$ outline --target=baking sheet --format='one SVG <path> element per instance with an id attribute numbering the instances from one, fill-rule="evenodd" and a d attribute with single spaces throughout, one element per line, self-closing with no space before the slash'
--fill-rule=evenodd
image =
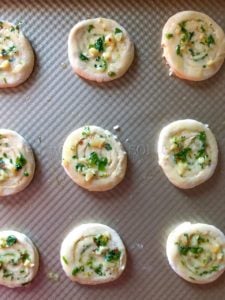
<path id="1" fill-rule="evenodd" d="M 26 190 L 15 196 L 1 199 L 0 206 L 0 227 L 15 229 L 25 233 L 36 243 L 41 255 L 41 265 L 38 275 L 31 285 L 25 288 L 11 290 L 0 286 L 0 299 L 31 299 L 35 300 L 76 299 L 103 299 L 192 300 L 223 299 L 225 292 L 225 275 L 214 283 L 204 286 L 199 286 L 188 283 L 181 279 L 170 269 L 165 254 L 165 242 L 170 229 L 184 221 L 205 222 L 216 226 L 225 232 L 224 175 L 225 152 L 224 119 L 225 87 L 225 66 L 211 79 L 204 82 L 192 83 L 168 76 L 168 70 L 161 58 L 162 52 L 160 48 L 161 30 L 168 17 L 179 11 L 191 9 L 207 13 L 225 29 L 225 2 L 205 0 L 199 1 L 137 1 L 133 0 L 57 1 L 12 1 L 1 1 L 0 10 L 1 19 L 14 22 L 23 21 L 22 29 L 31 42 L 36 54 L 36 64 L 33 74 L 27 82 L 19 87 L 0 91 L 1 114 L 0 127 L 14 129 L 25 137 L 35 152 L 37 167 L 33 182 Z M 106 84 L 97 84 L 85 81 L 72 73 L 67 56 L 67 41 L 69 30 L 80 20 L 99 16 L 113 18 L 127 29 L 136 45 L 136 55 L 135 60 L 127 74 L 120 79 Z M 84 190 L 73 183 L 60 165 L 62 145 L 67 135 L 74 129 L 86 124 L 98 125 L 112 131 L 115 125 L 120 125 L 120 131 L 115 132 L 128 152 L 129 162 L 126 178 L 119 186 L 109 192 L 93 193 Z M 156 144 L 159 132 L 163 126 L 172 121 L 183 118 L 192 118 L 209 124 L 218 141 L 220 152 L 219 165 L 213 178 L 206 183 L 190 191 L 182 191 L 170 184 L 157 164 Z M 118 231 L 125 243 L 128 251 L 128 265 L 121 278 L 113 283 L 93 287 L 83 286 L 71 282 L 62 271 L 59 258 L 60 245 L 63 238 L 75 225 L 90 221 L 102 222 Z"/>

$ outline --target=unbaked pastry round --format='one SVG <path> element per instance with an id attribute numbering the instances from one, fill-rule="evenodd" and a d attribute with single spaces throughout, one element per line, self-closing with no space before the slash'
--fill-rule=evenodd
<path id="1" fill-rule="evenodd" d="M 0 231 L 0 285 L 6 286 L 10 288 L 21 287 L 27 284 L 32 281 L 36 274 L 38 270 L 39 266 L 39 257 L 37 249 L 33 243 L 28 237 L 21 233 L 16 231 L 10 230 Z"/>
<path id="2" fill-rule="evenodd" d="M 21 191 L 27 187 L 30 183 L 33 177 L 35 169 L 35 162 L 32 150 L 28 143 L 26 142 L 24 138 L 14 131 L 6 129 L 0 129 L 0 196 L 5 196 L 17 193 Z"/>
<path id="3" fill-rule="evenodd" d="M 213 174 L 217 165 L 218 157 L 218 151 L 216 139 L 208 126 L 194 120 L 188 119 L 186 120 L 179 120 L 171 123 L 163 128 L 160 134 L 158 144 L 158 161 L 168 179 L 177 187 L 185 189 L 192 188 L 208 180 Z"/>
<path id="4" fill-rule="evenodd" d="M 68 277 L 73 281 L 80 282 L 78 283 L 91 285 L 100 284 L 116 280 L 121 275 L 125 268 L 126 264 L 126 251 L 123 243 L 116 231 L 106 225 L 95 223 L 90 223 L 88 224 L 84 224 L 77 227 L 68 234 L 64 240 L 61 247 L 60 256 L 62 267 Z"/>
<path id="5" fill-rule="evenodd" d="M 104 82 L 113 80 L 122 76 L 129 68 L 134 58 L 134 46 L 126 30 L 119 24 L 113 20 L 102 18 L 98 18 L 94 19 L 90 19 L 79 22 L 70 31 L 68 43 L 68 54 L 71 65 L 75 72 L 83 78 L 99 82 Z"/>
<path id="6" fill-rule="evenodd" d="M 121 182 L 125 175 L 127 163 L 127 158 L 126 153 L 123 149 L 122 144 L 109 131 L 97 126 L 85 126 L 74 131 L 67 137 L 63 146 L 62 157 L 62 165 L 69 176 L 75 183 L 91 191 L 105 191 L 111 189 Z"/>
<path id="7" fill-rule="evenodd" d="M 171 73 L 181 78 L 194 81 L 199 81 L 204 80 L 214 75 L 220 68 L 224 62 L 225 54 L 225 36 L 224 32 L 218 24 L 207 15 L 196 11 L 182 11 L 170 17 L 163 28 L 161 44 L 163 48 L 163 55 L 170 67 Z"/>
<path id="8" fill-rule="evenodd" d="M 221 231 L 214 226 L 200 223 L 192 224 L 189 222 L 185 222 L 174 229 L 168 236 L 166 248 L 167 257 L 170 265 L 175 272 L 184 279 L 190 282 L 198 284 L 203 284 L 211 282 L 217 279 L 225 270 L 225 236 Z"/>
<path id="9" fill-rule="evenodd" d="M 0 21 L 0 88 L 14 87 L 19 85 L 28 79 L 33 69 L 34 65 L 34 55 L 33 50 L 29 42 L 22 32 L 19 25 L 15 25 L 6 21 Z"/>

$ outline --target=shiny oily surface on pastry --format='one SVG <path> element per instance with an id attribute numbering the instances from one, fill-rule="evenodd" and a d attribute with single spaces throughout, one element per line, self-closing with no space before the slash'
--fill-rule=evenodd
<path id="1" fill-rule="evenodd" d="M 121 182 L 125 175 L 127 163 L 127 156 L 121 144 L 112 133 L 97 126 L 85 126 L 74 131 L 67 137 L 63 146 L 62 157 L 62 165 L 69 176 L 75 183 L 91 191 L 105 191 L 111 189 Z"/>
<path id="2" fill-rule="evenodd" d="M 0 285 L 6 286 L 10 288 L 21 287 L 32 281 L 36 274 L 38 270 L 39 264 L 39 257 L 38 252 L 32 241 L 28 237 L 23 234 L 19 232 L 10 230 L 0 231 Z"/>
<path id="3" fill-rule="evenodd" d="M 14 87 L 19 85 L 28 79 L 33 69 L 34 65 L 34 55 L 33 50 L 29 42 L 22 32 L 19 24 L 15 25 L 6 21 L 0 21 L 0 88 Z"/>
<path id="4" fill-rule="evenodd" d="M 210 178 L 213 174 L 217 165 L 218 157 L 218 149 L 216 140 L 213 134 L 206 124 L 190 119 L 180 120 L 171 123 L 163 128 L 159 135 L 158 146 L 158 162 L 168 179 L 177 187 L 185 189 L 192 188 L 202 183 Z"/>
<path id="5" fill-rule="evenodd" d="M 62 244 L 60 254 L 61 262 L 63 269 L 68 277 L 73 281 L 80 282 L 78 283 L 91 285 L 100 284 L 116 280 L 121 275 L 125 268 L 126 264 L 126 251 L 123 243 L 116 231 L 106 225 L 95 223 L 90 223 L 88 224 L 84 224 L 74 228 L 65 238 Z"/>
<path id="6" fill-rule="evenodd" d="M 129 68 L 134 58 L 134 46 L 126 30 L 119 24 L 113 20 L 102 18 L 98 18 L 94 19 L 90 19 L 79 22 L 70 31 L 68 43 L 68 54 L 71 65 L 75 72 L 82 77 L 94 81 L 101 82 L 110 81 L 122 76 Z"/>
<path id="7" fill-rule="evenodd" d="M 170 72 L 181 78 L 194 81 L 200 81 L 211 77 L 218 71 L 224 62 L 225 54 L 225 34 L 221 27 L 213 20 L 208 16 L 202 13 L 194 11 L 184 11 L 176 14 L 169 18 L 164 27 L 162 33 L 162 37 L 161 44 L 163 48 L 163 55 L 170 67 Z"/>
<path id="8" fill-rule="evenodd" d="M 221 231 L 214 226 L 206 224 L 196 223 L 198 224 L 192 224 L 189 222 L 185 222 L 174 229 L 168 236 L 166 248 L 167 257 L 170 265 L 175 272 L 184 279 L 193 283 L 199 284 L 203 284 L 211 282 L 217 279 L 225 270 L 225 236 Z"/>
<path id="9" fill-rule="evenodd" d="M 26 142 L 24 138 L 14 131 L 6 129 L 0 129 L 0 196 L 5 196 L 9 195 L 14 194 L 21 191 L 27 187 L 31 181 L 33 177 L 35 169 L 35 162 L 32 150 L 28 143 Z"/>

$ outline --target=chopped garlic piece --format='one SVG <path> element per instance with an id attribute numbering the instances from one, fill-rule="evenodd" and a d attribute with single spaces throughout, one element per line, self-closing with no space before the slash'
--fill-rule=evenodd
<path id="1" fill-rule="evenodd" d="M 34 267 L 34 263 L 31 263 L 31 261 L 27 259 L 26 259 L 23 265 L 25 266 L 23 267 L 27 267 L 30 268 Z"/>
<path id="2" fill-rule="evenodd" d="M 218 245 L 214 245 L 212 248 L 212 252 L 214 253 L 218 253 L 220 249 L 220 246 Z"/>
<path id="3" fill-rule="evenodd" d="M 93 138 L 90 143 L 90 146 L 93 147 L 98 148 L 102 148 L 105 143 L 105 139 L 104 138 L 100 138 L 96 137 L 97 138 Z"/>
<path id="4" fill-rule="evenodd" d="M 180 162 L 176 165 L 179 165 L 177 167 L 179 175 L 183 175 L 187 169 L 188 167 L 186 163 L 182 163 Z"/>
<path id="5" fill-rule="evenodd" d="M 112 46 L 113 47 L 115 43 L 115 39 L 112 33 L 108 33 L 110 34 L 106 35 L 105 40 L 105 44 L 109 46 Z"/>
<path id="6" fill-rule="evenodd" d="M 88 169 L 86 172 L 85 177 L 85 181 L 90 181 L 95 175 L 95 171 L 91 169 Z"/>
<path id="7" fill-rule="evenodd" d="M 10 65 L 10 64 L 8 60 L 4 60 L 0 65 L 0 69 L 7 69 Z"/>
<path id="8" fill-rule="evenodd" d="M 109 52 L 104 52 L 102 55 L 102 57 L 106 60 L 112 59 L 111 58 L 111 53 Z"/>
<path id="9" fill-rule="evenodd" d="M 99 55 L 99 51 L 96 49 L 92 47 L 92 48 L 89 49 L 89 54 L 93 57 L 97 57 Z"/>
<path id="10" fill-rule="evenodd" d="M 115 35 L 115 39 L 118 43 L 119 42 L 121 41 L 123 37 L 123 33 L 121 32 L 122 33 L 118 33 Z"/>

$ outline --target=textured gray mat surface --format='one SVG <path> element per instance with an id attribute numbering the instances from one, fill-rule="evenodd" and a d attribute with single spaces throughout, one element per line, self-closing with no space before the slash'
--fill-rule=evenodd
<path id="1" fill-rule="evenodd" d="M 225 105 L 225 65 L 213 79 L 198 83 L 190 83 L 168 76 L 168 70 L 161 58 L 162 52 L 160 48 L 161 30 L 168 17 L 181 10 L 193 9 L 207 13 L 225 29 L 225 1 L 124 1 L 100 1 L 23 1 L 10 0 L 0 2 L 0 18 L 14 22 L 23 21 L 23 30 L 31 42 L 36 54 L 36 66 L 31 78 L 24 84 L 17 88 L 0 91 L 1 114 L 0 127 L 16 130 L 29 141 L 35 152 L 37 168 L 33 182 L 25 191 L 15 196 L 2 199 L 0 203 L 0 227 L 16 229 L 29 235 L 39 248 L 41 256 L 41 265 L 39 275 L 28 288 L 11 290 L 0 286 L 0 299 L 65 300 L 93 299 L 194 300 L 225 299 L 225 275 L 214 283 L 206 286 L 198 286 L 187 283 L 181 279 L 170 269 L 165 254 L 165 243 L 169 230 L 177 224 L 188 220 L 213 224 L 225 232 L 225 186 L 224 182 L 225 148 L 225 120 L 224 115 Z M 67 57 L 67 41 L 69 29 L 80 20 L 99 16 L 113 18 L 127 29 L 136 45 L 136 58 L 128 73 L 122 78 L 111 83 L 99 85 L 85 81 L 72 73 Z M 122 128 L 117 134 L 127 151 L 130 159 L 126 179 L 117 187 L 109 192 L 99 193 L 90 193 L 80 188 L 71 181 L 60 165 L 62 144 L 66 136 L 74 129 L 86 124 L 94 124 L 113 131 L 113 126 L 118 125 Z M 219 165 L 213 178 L 206 183 L 190 191 L 179 190 L 170 184 L 157 164 L 156 144 L 160 128 L 175 119 L 192 118 L 209 124 L 216 136 L 220 150 Z M 60 244 L 66 233 L 76 225 L 87 221 L 93 221 L 105 223 L 118 231 L 125 243 L 128 251 L 128 262 L 127 269 L 119 280 L 111 284 L 93 287 L 83 286 L 69 282 L 61 268 L 59 257 Z M 55 280 L 48 277 L 51 272 L 59 279 Z"/>

